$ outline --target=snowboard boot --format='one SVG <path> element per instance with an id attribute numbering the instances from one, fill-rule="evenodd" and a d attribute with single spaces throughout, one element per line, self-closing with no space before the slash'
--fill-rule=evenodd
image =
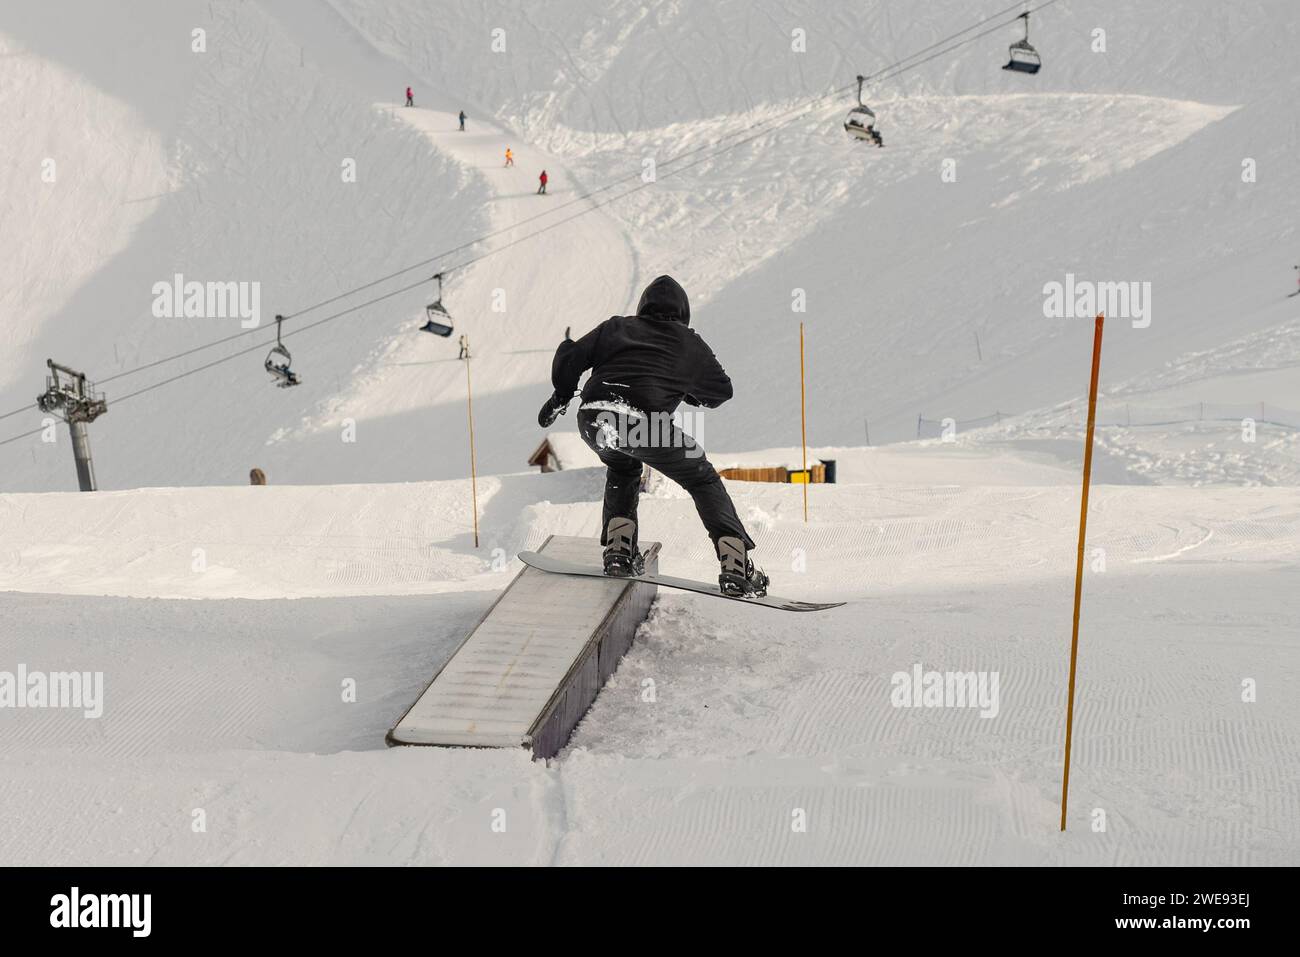
<path id="1" fill-rule="evenodd" d="M 761 569 L 755 566 L 747 554 L 746 546 L 742 540 L 734 537 L 725 536 L 718 539 L 717 548 L 721 569 L 719 577 L 719 586 L 722 594 L 734 597 L 762 597 L 766 595 L 769 579 Z"/>
<path id="2" fill-rule="evenodd" d="M 606 544 L 603 555 L 604 572 L 607 576 L 618 577 L 628 577 L 644 574 L 644 558 L 637 548 L 637 528 L 635 522 L 626 518 L 616 517 L 610 519 L 606 529 Z"/>

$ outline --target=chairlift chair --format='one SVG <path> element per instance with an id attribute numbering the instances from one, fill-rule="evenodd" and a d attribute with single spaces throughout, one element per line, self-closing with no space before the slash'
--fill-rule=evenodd
<path id="1" fill-rule="evenodd" d="M 860 140 L 870 140 L 877 146 L 883 146 L 883 141 L 880 134 L 875 128 L 876 114 L 862 101 L 862 92 L 865 76 L 858 75 L 857 79 L 858 83 L 858 105 L 850 110 L 844 123 L 844 130 L 853 137 Z"/>
<path id="2" fill-rule="evenodd" d="M 421 331 L 448 338 L 454 330 L 454 321 L 442 304 L 442 274 L 438 273 L 434 278 L 438 281 L 438 294 L 436 300 L 426 307 L 427 320 Z"/>
<path id="3" fill-rule="evenodd" d="M 1029 13 L 1025 12 L 1019 16 L 1024 22 L 1025 35 L 1023 39 L 1012 43 L 1009 47 L 1009 61 L 1002 69 L 1030 74 L 1036 74 L 1041 66 L 1041 57 L 1034 47 L 1029 43 Z"/>
<path id="4" fill-rule="evenodd" d="M 283 345 L 281 339 L 281 325 L 284 317 L 276 314 L 277 332 L 277 342 L 270 350 L 264 362 L 265 369 L 276 380 L 275 384 L 282 389 L 300 384 L 300 377 L 290 369 L 292 358 L 290 352 Z"/>

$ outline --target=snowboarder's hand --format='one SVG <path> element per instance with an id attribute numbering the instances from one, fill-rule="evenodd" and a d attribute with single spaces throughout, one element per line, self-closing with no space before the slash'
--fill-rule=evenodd
<path id="1" fill-rule="evenodd" d="M 568 401 L 560 399 L 558 395 L 552 394 L 543 405 L 538 415 L 538 425 L 544 428 L 550 427 L 560 415 L 566 414 Z"/>

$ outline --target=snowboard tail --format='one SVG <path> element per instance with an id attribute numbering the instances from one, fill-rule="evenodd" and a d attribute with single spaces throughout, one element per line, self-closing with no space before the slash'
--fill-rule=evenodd
<path id="1" fill-rule="evenodd" d="M 532 568 L 551 573 L 601 578 L 609 578 L 616 581 L 636 581 L 688 591 L 717 598 L 786 611 L 805 612 L 819 611 L 842 606 L 845 602 L 817 603 L 791 600 L 769 595 L 760 597 L 723 594 L 716 584 L 664 575 L 646 574 L 623 576 L 606 576 L 601 567 L 552 558 L 544 554 L 524 550 L 517 557 Z"/>

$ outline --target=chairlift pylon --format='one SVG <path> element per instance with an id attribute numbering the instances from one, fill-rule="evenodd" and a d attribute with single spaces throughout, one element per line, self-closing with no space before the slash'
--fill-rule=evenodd
<path id="1" fill-rule="evenodd" d="M 443 274 L 439 273 L 433 277 L 438 283 L 438 291 L 437 298 L 426 307 L 427 320 L 421 331 L 449 338 L 454 329 L 454 321 L 442 303 L 442 286 Z"/>
<path id="2" fill-rule="evenodd" d="M 1030 74 L 1036 74 L 1041 66 L 1041 57 L 1034 47 L 1029 43 L 1029 13 L 1027 10 L 1018 17 L 1024 21 L 1024 38 L 1009 45 L 1009 61 L 1002 69 Z"/>
<path id="3" fill-rule="evenodd" d="M 300 377 L 290 369 L 292 358 L 290 352 L 283 345 L 281 339 L 281 327 L 284 317 L 277 314 L 275 318 L 277 326 L 277 342 L 270 350 L 264 362 L 264 368 L 275 378 L 277 387 L 286 388 L 300 384 Z"/>
<path id="4" fill-rule="evenodd" d="M 861 75 L 857 77 L 858 87 L 858 105 L 850 110 L 844 123 L 844 130 L 857 140 L 868 140 L 878 147 L 883 147 L 883 140 L 879 132 L 875 128 L 876 115 L 863 100 L 862 95 L 865 77 Z"/>

